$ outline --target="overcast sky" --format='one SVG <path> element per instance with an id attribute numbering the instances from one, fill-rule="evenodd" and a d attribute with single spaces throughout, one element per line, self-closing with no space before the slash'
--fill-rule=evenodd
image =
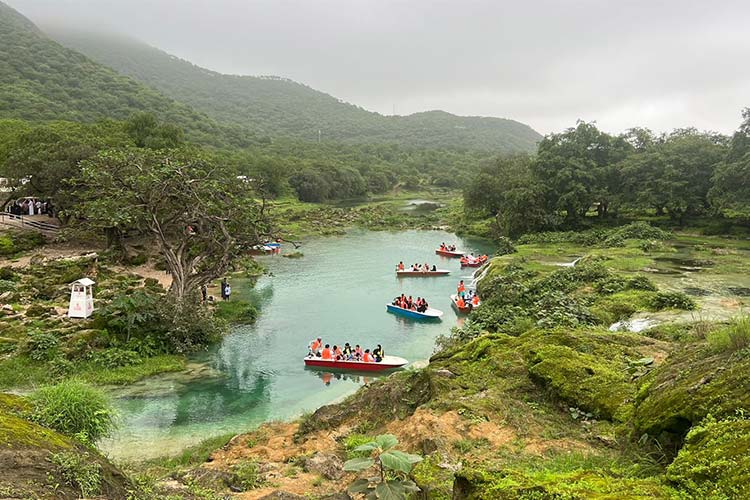
<path id="1" fill-rule="evenodd" d="M 506 117 L 523 121 L 544 134 L 574 125 L 577 118 L 597 122 L 602 129 L 616 133 L 633 126 L 646 126 L 658 131 L 687 126 L 730 133 L 741 121 L 740 110 L 750 105 L 750 0 L 536 0 L 516 1 L 494 0 L 64 0 L 4 0 L 40 25 L 59 24 L 110 30 L 127 34 L 204 67 L 227 73 L 285 76 L 382 114 L 403 114 L 439 108 L 456 114 Z"/>

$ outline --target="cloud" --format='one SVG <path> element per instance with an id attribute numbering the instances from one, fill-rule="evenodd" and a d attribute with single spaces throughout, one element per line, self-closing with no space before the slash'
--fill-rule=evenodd
<path id="1" fill-rule="evenodd" d="M 646 126 L 658 131 L 687 126 L 730 133 L 739 124 L 741 107 L 750 106 L 750 38 L 746 36 L 746 21 L 750 16 L 750 2 L 736 0 L 709 2 L 695 0 L 631 1 L 591 0 L 533 0 L 526 2 L 479 0 L 295 0 L 9 0 L 10 4 L 40 24 L 62 24 L 123 32 L 209 69 L 238 74 L 275 74 L 288 77 L 377 112 L 405 114 L 430 109 L 443 109 L 457 114 L 502 116 L 522 121 L 545 133 L 573 125 L 576 119 L 595 120 L 604 129 L 616 133 L 633 126 Z"/>

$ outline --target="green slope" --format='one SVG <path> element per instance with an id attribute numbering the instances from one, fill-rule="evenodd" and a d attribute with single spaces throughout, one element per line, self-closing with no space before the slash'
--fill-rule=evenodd
<path id="1" fill-rule="evenodd" d="M 404 146 L 436 148 L 455 147 L 493 151 L 516 152 L 534 151 L 541 136 L 527 125 L 508 119 L 476 117 L 461 117 L 440 111 L 423 112 L 403 117 L 384 116 L 347 103 L 294 81 L 277 77 L 235 76 L 222 74 L 207 70 L 140 42 L 118 36 L 76 32 L 60 28 L 47 30 L 60 43 L 83 53 L 95 60 L 151 86 L 180 101 L 186 103 L 220 121 L 248 127 L 261 136 L 286 137 L 316 141 L 320 129 L 323 140 L 354 143 L 397 143 Z"/>
<path id="2" fill-rule="evenodd" d="M 14 118 L 32 121 L 60 120 L 81 121 L 94 121 L 106 118 L 126 119 L 136 112 L 148 111 L 157 115 L 161 120 L 184 128 L 189 139 L 206 144 L 221 145 L 240 145 L 252 137 L 235 127 L 221 126 L 205 115 L 130 78 L 118 74 L 114 71 L 48 38 L 33 23 L 13 9 L 0 2 L 0 118 Z"/>

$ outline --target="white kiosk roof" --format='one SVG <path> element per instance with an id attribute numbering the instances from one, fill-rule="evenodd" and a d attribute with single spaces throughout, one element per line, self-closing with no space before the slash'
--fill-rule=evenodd
<path id="1" fill-rule="evenodd" d="M 85 286 L 90 286 L 96 283 L 92 280 L 88 278 L 82 278 L 71 283 L 71 285 L 79 284 Z"/>

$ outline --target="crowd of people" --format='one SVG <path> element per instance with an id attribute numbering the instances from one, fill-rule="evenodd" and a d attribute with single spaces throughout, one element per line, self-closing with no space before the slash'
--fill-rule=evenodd
<path id="1" fill-rule="evenodd" d="M 54 214 L 54 208 L 51 201 L 32 198 L 21 198 L 23 199 L 16 200 L 6 206 L 6 212 L 15 215 L 22 216 L 26 215 L 30 216 L 37 215 L 47 215 L 52 218 Z"/>
<path id="2" fill-rule="evenodd" d="M 413 272 L 428 272 L 432 271 L 433 272 L 437 271 L 436 265 L 430 266 L 427 262 L 422 265 L 416 263 L 411 266 L 409 270 Z M 397 271 L 405 271 L 405 266 L 402 260 L 397 266 Z"/>
<path id="3" fill-rule="evenodd" d="M 406 297 L 404 293 L 402 295 L 393 299 L 392 305 L 400 308 L 414 311 L 418 312 L 423 313 L 429 308 L 429 304 L 427 303 L 426 299 L 419 297 L 415 300 L 410 296 Z"/>
<path id="4" fill-rule="evenodd" d="M 355 345 L 353 349 L 348 342 L 342 347 L 336 345 L 322 344 L 322 338 L 318 337 L 310 343 L 308 356 L 321 358 L 322 360 L 337 361 L 357 361 L 369 363 L 372 362 L 381 362 L 385 355 L 382 347 L 379 343 L 373 350 L 367 349 L 363 350 L 359 344 Z"/>
<path id="5" fill-rule="evenodd" d="M 478 306 L 480 302 L 478 294 L 473 290 L 467 290 L 465 285 L 464 280 L 460 280 L 459 284 L 457 286 L 456 301 L 456 305 L 460 308 L 466 307 L 470 305 L 474 307 Z"/>
<path id="6" fill-rule="evenodd" d="M 447 245 L 443 242 L 440 246 L 440 251 L 454 252 L 458 251 L 456 245 Z"/>

